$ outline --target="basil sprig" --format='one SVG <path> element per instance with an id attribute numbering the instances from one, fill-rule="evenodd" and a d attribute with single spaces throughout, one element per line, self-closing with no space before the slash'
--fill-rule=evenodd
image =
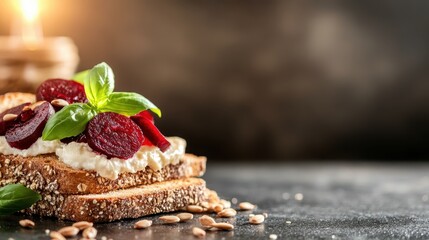
<path id="1" fill-rule="evenodd" d="M 0 215 L 6 215 L 11 214 L 15 212 L 29 207 L 42 198 L 41 197 L 40 194 L 26 187 L 21 184 L 10 184 L 0 188 Z"/>
<path id="2" fill-rule="evenodd" d="M 161 110 L 157 107 L 149 100 L 137 93 L 123 92 L 113 92 L 114 88 L 114 75 L 112 69 L 104 62 L 97 65 L 90 70 L 86 70 L 75 75 L 75 80 L 79 82 L 83 82 L 86 96 L 89 103 L 76 103 L 66 106 L 50 118 L 47 123 L 42 134 L 42 140 L 50 140 L 61 139 L 78 135 L 84 131 L 88 122 L 97 114 L 101 112 L 114 112 L 125 115 L 130 116 L 134 115 L 144 110 L 150 110 L 161 117 Z"/>

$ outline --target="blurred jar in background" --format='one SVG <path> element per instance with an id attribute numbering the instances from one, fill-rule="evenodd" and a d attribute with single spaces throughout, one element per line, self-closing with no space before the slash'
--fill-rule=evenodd
<path id="1" fill-rule="evenodd" d="M 75 72 L 79 59 L 77 48 L 72 40 L 66 37 L 52 37 L 43 39 L 43 43 L 38 45 L 37 48 L 32 49 L 22 45 L 13 37 L 0 37 L 0 94 L 13 91 L 30 92 L 34 92 L 41 82 L 49 78 L 71 78 Z"/>

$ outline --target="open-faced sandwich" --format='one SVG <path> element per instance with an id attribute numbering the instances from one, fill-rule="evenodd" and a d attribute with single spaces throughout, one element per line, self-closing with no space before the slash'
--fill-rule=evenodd
<path id="1" fill-rule="evenodd" d="M 178 137 L 164 137 L 155 125 L 154 115 L 161 116 L 161 111 L 150 101 L 137 93 L 121 92 L 114 92 L 114 76 L 108 64 L 102 63 L 76 76 L 75 80 L 49 79 L 41 84 L 35 94 L 21 93 L 8 93 L 0 97 L 0 186 L 19 183 L 39 193 L 42 198 L 23 212 L 77 221 L 107 222 L 125 218 L 136 218 L 146 215 L 179 210 L 189 205 L 196 205 L 216 196 L 206 189 L 204 180 L 198 178 L 205 172 L 206 158 L 185 153 L 186 141 Z"/>

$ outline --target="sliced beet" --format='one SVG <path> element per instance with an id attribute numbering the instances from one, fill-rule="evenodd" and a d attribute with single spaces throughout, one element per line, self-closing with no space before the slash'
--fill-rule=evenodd
<path id="1" fill-rule="evenodd" d="M 5 132 L 6 134 L 7 129 L 11 127 L 19 121 L 18 119 L 11 121 L 3 121 L 3 117 L 7 114 L 14 114 L 19 116 L 21 114 L 24 107 L 30 105 L 30 103 L 24 103 L 22 104 L 4 111 L 0 115 L 0 136 L 4 136 Z"/>
<path id="2" fill-rule="evenodd" d="M 133 116 L 131 116 L 131 119 L 144 118 L 150 121 L 154 124 L 154 118 L 150 111 L 151 110 L 144 110 Z"/>
<path id="3" fill-rule="evenodd" d="M 34 116 L 30 119 L 24 122 L 19 123 L 12 128 L 7 130 L 5 135 L 6 139 L 10 146 L 15 148 L 22 149 L 28 149 L 38 138 L 42 136 L 43 129 L 50 116 L 54 114 L 55 110 L 49 102 L 45 102 L 38 106 L 34 110 Z"/>
<path id="4" fill-rule="evenodd" d="M 140 148 L 144 140 L 143 134 L 139 127 L 128 117 L 112 112 L 105 112 L 97 115 L 88 123 L 86 131 L 86 136 L 89 146 L 94 150 L 105 155 L 110 158 L 114 157 L 124 159 L 131 158 Z"/>
<path id="5" fill-rule="evenodd" d="M 36 97 L 37 101 L 44 100 L 50 102 L 55 99 L 61 99 L 66 100 L 70 104 L 78 102 L 87 102 L 87 100 L 84 89 L 84 86 L 81 84 L 72 80 L 58 79 L 48 79 L 41 84 L 36 91 Z"/>
<path id="6" fill-rule="evenodd" d="M 171 145 L 170 143 L 165 137 L 158 129 L 150 119 L 142 117 L 132 117 L 132 120 L 136 122 L 137 124 L 141 129 L 145 137 L 152 143 L 156 146 L 163 152 L 167 150 L 170 146 Z"/>

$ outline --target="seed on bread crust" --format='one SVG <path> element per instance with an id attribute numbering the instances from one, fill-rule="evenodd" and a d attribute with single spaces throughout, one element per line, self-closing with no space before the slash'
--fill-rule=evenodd
<path id="1" fill-rule="evenodd" d="M 206 236 L 206 232 L 202 229 L 197 227 L 194 227 L 192 230 L 194 236 L 201 238 Z"/>
<path id="2" fill-rule="evenodd" d="M 77 227 L 71 226 L 66 226 L 68 227 L 64 227 L 57 231 L 59 232 L 59 233 L 65 237 L 71 237 L 75 236 L 79 233 L 79 229 Z"/>
<path id="3" fill-rule="evenodd" d="M 210 226 L 213 227 L 217 228 L 221 230 L 225 230 L 229 231 L 234 229 L 234 226 L 231 224 L 223 222 L 219 222 L 221 223 L 215 223 Z"/>
<path id="4" fill-rule="evenodd" d="M 255 205 L 254 205 L 249 202 L 241 202 L 239 205 L 240 210 L 246 211 L 249 210 L 253 210 L 255 207 Z"/>
<path id="5" fill-rule="evenodd" d="M 84 238 L 93 239 L 97 236 L 97 229 L 93 227 L 88 227 L 90 228 L 87 228 L 83 231 L 82 235 Z"/>
<path id="6" fill-rule="evenodd" d="M 22 227 L 27 228 L 34 228 L 35 224 L 34 222 L 28 219 L 22 219 L 24 220 L 20 220 L 19 223 Z"/>
<path id="7" fill-rule="evenodd" d="M 185 213 L 187 212 L 184 213 L 180 213 L 175 216 L 179 217 L 180 221 L 183 222 L 193 219 L 193 214 L 189 213 Z"/>
<path id="8" fill-rule="evenodd" d="M 85 229 L 93 226 L 93 223 L 92 222 L 84 221 L 78 221 L 80 222 L 73 223 L 73 225 L 71 226 L 78 228 L 79 230 L 83 230 Z"/>
<path id="9" fill-rule="evenodd" d="M 49 235 L 51 239 L 52 240 L 66 240 L 66 238 L 60 233 L 56 231 L 51 231 Z"/>
<path id="10" fill-rule="evenodd" d="M 188 211 L 192 213 L 199 213 L 203 212 L 203 208 L 201 206 L 193 205 L 188 205 L 187 208 Z"/>
<path id="11" fill-rule="evenodd" d="M 260 224 L 264 222 L 265 218 L 263 215 L 259 214 L 257 215 L 255 215 L 249 218 L 249 222 L 252 224 Z"/>
<path id="12" fill-rule="evenodd" d="M 198 219 L 201 225 L 207 227 L 211 226 L 214 223 L 216 223 L 214 219 L 211 217 L 207 215 L 204 215 Z"/>
<path id="13" fill-rule="evenodd" d="M 228 218 L 236 216 L 237 212 L 233 209 L 232 208 L 229 208 L 225 209 L 218 213 L 217 216 L 223 218 Z"/>
<path id="14" fill-rule="evenodd" d="M 152 221 L 150 220 L 141 220 L 139 221 L 134 224 L 134 228 L 137 229 L 142 229 L 150 227 L 152 225 Z"/>
<path id="15" fill-rule="evenodd" d="M 163 221 L 165 223 L 169 224 L 176 223 L 180 222 L 180 218 L 176 216 L 168 215 L 167 216 L 163 216 L 159 217 L 159 220 Z"/>

